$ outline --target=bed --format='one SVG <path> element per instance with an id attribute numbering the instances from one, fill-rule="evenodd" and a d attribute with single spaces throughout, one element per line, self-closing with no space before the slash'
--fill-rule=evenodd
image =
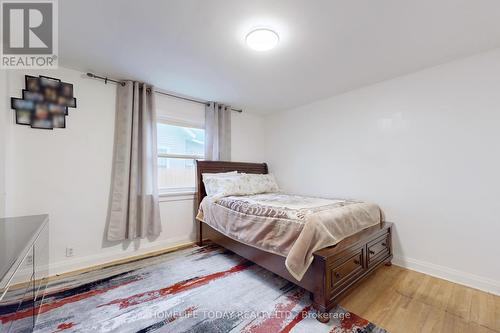
<path id="1" fill-rule="evenodd" d="M 361 211 L 352 222 L 356 229 L 341 230 L 341 240 L 316 231 L 306 232 L 305 227 L 316 224 L 310 222 L 300 225 L 299 231 L 293 233 L 293 227 L 277 229 L 273 227 L 282 219 L 288 219 L 295 223 L 300 222 L 300 216 L 295 219 L 284 215 L 283 211 L 271 209 L 271 214 L 264 215 L 259 208 L 262 202 L 268 203 L 266 207 L 271 207 L 276 203 L 300 200 L 301 205 L 309 203 L 302 197 L 292 197 L 288 195 L 266 194 L 254 196 L 219 198 L 211 200 L 207 195 L 202 175 L 236 171 L 249 174 L 268 174 L 268 169 L 266 163 L 251 163 L 212 161 L 197 161 L 197 208 L 205 214 L 197 215 L 198 230 L 197 243 L 201 246 L 205 240 L 209 240 L 253 262 L 303 288 L 310 292 L 313 305 L 318 313 L 317 320 L 324 322 L 329 321 L 329 310 L 336 306 L 339 299 L 345 295 L 362 280 L 383 264 L 390 265 L 392 258 L 392 223 L 384 222 L 381 215 L 375 224 L 376 210 L 370 205 L 354 201 L 340 201 L 332 200 L 323 202 L 313 199 L 310 203 L 312 209 L 317 206 L 326 207 L 335 206 L 336 210 L 350 210 L 349 214 Z M 251 223 L 243 219 L 238 219 L 238 214 L 253 214 L 258 223 Z M 328 214 L 329 210 L 322 210 L 318 216 L 327 221 L 336 217 Z M 266 224 L 260 222 L 269 219 L 269 215 L 273 216 L 272 223 Z M 304 234 L 308 235 L 300 241 L 307 247 L 297 246 Z M 243 229 L 235 229 L 234 225 L 245 225 Z M 291 209 L 292 216 L 301 215 Z M 252 230 L 257 225 L 259 229 Z M 280 242 L 275 242 L 278 237 Z"/>

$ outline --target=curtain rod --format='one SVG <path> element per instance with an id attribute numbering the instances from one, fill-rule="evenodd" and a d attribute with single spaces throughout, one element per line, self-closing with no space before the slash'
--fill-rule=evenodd
<path id="1" fill-rule="evenodd" d="M 210 102 L 182 96 L 157 90 L 155 90 L 155 94 L 156 93 L 176 98 L 196 103 L 201 104 L 208 105 L 211 103 Z M 111 82 L 122 85 L 122 86 L 126 84 L 124 83 L 126 82 L 113 79 L 106 77 L 99 76 L 95 74 L 89 72 L 85 74 L 91 78 L 102 80 L 107 84 L 107 82 Z M 244 110 L 231 108 L 231 111 L 242 113 L 243 111 Z"/>

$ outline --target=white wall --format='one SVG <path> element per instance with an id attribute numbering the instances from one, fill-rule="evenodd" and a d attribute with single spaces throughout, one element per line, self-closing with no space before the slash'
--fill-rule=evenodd
<path id="1" fill-rule="evenodd" d="M 389 221 L 395 222 L 396 263 L 482 289 L 500 294 L 500 216 L 497 212 L 500 198 L 500 49 L 492 52 L 458 61 L 378 84 L 267 117 L 266 121 L 267 159 L 278 180 L 287 190 L 298 193 L 339 197 L 351 197 L 376 202 L 383 208 Z"/>
<path id="2" fill-rule="evenodd" d="M 266 145 L 264 127 L 264 118 L 260 115 L 251 113 L 246 111 L 242 113 L 233 112 L 232 117 L 231 141 L 232 146 L 231 153 L 231 158 L 233 161 L 246 162 L 266 162 L 264 149 Z"/>
<path id="3" fill-rule="evenodd" d="M 7 73 L 7 93 L 0 87 L 3 103 L 11 97 L 20 97 L 24 84 L 24 75 L 48 75 L 74 84 L 74 93 L 78 102 L 78 108 L 70 109 L 66 129 L 38 130 L 14 124 L 13 112 L 8 105 L 0 110 L 7 113 L 6 172 L 6 187 L 7 191 L 6 210 L 9 216 L 50 213 L 50 222 L 52 274 L 97 264 L 194 240 L 194 205 L 193 196 L 165 197 L 160 204 L 163 232 L 157 239 L 144 239 L 128 243 L 111 243 L 104 240 L 105 225 L 107 212 L 112 160 L 116 89 L 114 85 L 86 78 L 81 72 L 63 68 L 53 71 L 11 71 Z M 262 150 L 255 146 L 263 143 L 263 134 L 256 138 L 244 136 L 254 133 L 263 133 L 261 117 L 248 114 L 234 116 L 233 126 L 234 138 L 233 155 L 244 160 L 258 159 L 263 162 L 263 156 L 257 156 Z M 174 108 L 180 117 L 195 112 L 188 103 Z M 75 257 L 65 258 L 66 246 L 74 248 Z M 242 121 L 242 116 L 249 121 Z"/>
<path id="4" fill-rule="evenodd" d="M 5 160 L 6 138 L 7 138 L 6 131 L 6 124 L 8 119 L 9 119 L 6 111 L 8 107 L 9 109 L 10 100 L 6 98 L 0 101 L 0 217 L 5 217 Z M 7 87 L 6 84 L 6 74 L 4 71 L 0 71 L 0 96 L 5 96 Z"/>

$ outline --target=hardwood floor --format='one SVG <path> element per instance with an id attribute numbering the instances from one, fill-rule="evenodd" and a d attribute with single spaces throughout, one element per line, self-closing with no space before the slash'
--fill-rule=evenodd
<path id="1" fill-rule="evenodd" d="M 392 333 L 429 332 L 459 332 L 470 333 L 474 332 L 487 333 L 500 332 L 500 297 L 420 273 L 394 266 L 382 267 L 344 298 L 340 303 L 345 308 L 383 327 Z"/>

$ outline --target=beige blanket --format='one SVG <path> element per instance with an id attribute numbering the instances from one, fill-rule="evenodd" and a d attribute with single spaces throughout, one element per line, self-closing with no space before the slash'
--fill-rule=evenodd
<path id="1" fill-rule="evenodd" d="M 285 263 L 288 270 L 293 277 L 300 281 L 313 260 L 313 253 L 320 249 L 334 245 L 349 236 L 368 227 L 381 223 L 383 214 L 377 205 L 358 201 L 327 199 L 284 194 L 280 193 L 267 193 L 248 196 L 232 196 L 220 198 L 205 197 L 200 205 L 197 219 L 206 223 L 227 236 L 245 244 L 276 254 L 286 257 Z"/>

